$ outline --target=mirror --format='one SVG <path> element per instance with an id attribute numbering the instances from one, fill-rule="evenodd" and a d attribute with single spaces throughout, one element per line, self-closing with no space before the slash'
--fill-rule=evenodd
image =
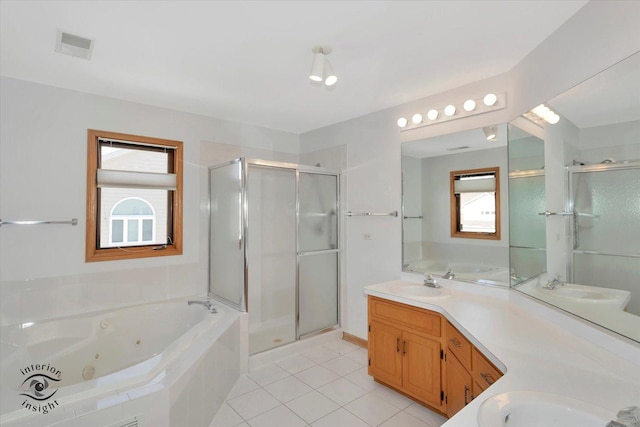
<path id="1" fill-rule="evenodd" d="M 487 169 L 507 171 L 507 125 L 498 125 L 496 140 L 489 140 L 481 128 L 415 141 L 402 143 L 403 249 L 403 272 L 430 273 L 436 276 L 443 276 L 450 270 L 456 279 L 471 282 L 509 286 L 508 221 L 507 173 L 497 174 L 498 179 L 495 185 L 501 202 L 497 212 L 478 202 L 478 213 L 498 219 L 502 232 L 498 238 L 487 239 L 467 236 L 452 237 L 452 189 L 451 172 L 468 171 Z"/>
<path id="2" fill-rule="evenodd" d="M 545 210 L 544 137 L 542 130 L 525 120 L 516 120 L 508 125 L 509 153 L 509 219 L 511 285 L 516 285 L 531 278 L 546 272 L 546 238 L 545 217 L 537 214 Z"/>
<path id="3" fill-rule="evenodd" d="M 559 123 L 532 126 L 532 122 L 520 118 L 510 125 L 509 151 L 510 171 L 510 221 L 512 286 L 518 290 L 634 340 L 640 341 L 640 53 L 637 53 L 544 104 L 560 116 Z M 533 172 L 540 163 L 540 141 L 535 155 L 539 160 L 520 167 L 519 162 L 527 156 L 521 142 L 529 138 L 520 131 L 526 122 L 537 137 L 544 141 L 544 173 L 535 178 Z M 515 177 L 516 172 L 531 174 L 531 178 Z M 546 267 L 541 257 L 542 253 L 546 255 Z"/>

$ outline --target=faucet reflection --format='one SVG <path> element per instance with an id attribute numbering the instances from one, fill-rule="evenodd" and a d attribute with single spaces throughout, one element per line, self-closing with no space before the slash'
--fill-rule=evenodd
<path id="1" fill-rule="evenodd" d="M 450 268 L 442 277 L 445 279 L 452 279 L 456 276 L 455 275 Z"/>
<path id="2" fill-rule="evenodd" d="M 544 285 L 543 284 L 543 288 L 551 290 L 555 289 L 558 286 L 563 286 L 566 284 L 565 283 L 559 280 L 559 276 L 556 276 L 553 280 L 549 281 Z"/>

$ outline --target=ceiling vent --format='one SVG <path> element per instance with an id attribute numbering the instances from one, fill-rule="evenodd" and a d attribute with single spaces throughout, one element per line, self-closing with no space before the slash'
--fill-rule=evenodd
<path id="1" fill-rule="evenodd" d="M 58 30 L 56 46 L 55 51 L 64 54 L 89 60 L 91 57 L 94 41 L 89 39 Z"/>

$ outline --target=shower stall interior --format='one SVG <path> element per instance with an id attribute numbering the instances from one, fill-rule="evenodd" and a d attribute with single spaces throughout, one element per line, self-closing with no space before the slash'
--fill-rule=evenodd
<path id="1" fill-rule="evenodd" d="M 572 166 L 568 167 L 568 191 L 567 212 L 573 212 L 569 233 L 569 281 L 587 285 L 612 287 L 637 292 L 637 282 L 640 275 L 640 161 L 622 162 Z M 632 299 L 625 310 L 640 316 L 640 299 Z"/>
<path id="2" fill-rule="evenodd" d="M 339 174 L 323 168 L 241 158 L 209 168 L 210 211 L 209 256 L 209 294 L 249 313 L 249 353 L 254 354 L 291 342 L 338 325 L 339 237 Z"/>

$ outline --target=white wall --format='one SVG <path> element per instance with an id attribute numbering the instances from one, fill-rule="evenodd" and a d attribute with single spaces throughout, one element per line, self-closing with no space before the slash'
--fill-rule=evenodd
<path id="1" fill-rule="evenodd" d="M 200 145 L 202 141 L 220 141 L 263 151 L 288 153 L 297 159 L 299 151 L 299 136 L 283 132 L 97 96 L 2 77 L 0 81 L 0 218 L 7 220 L 34 219 L 59 220 L 78 218 L 80 225 L 2 226 L 0 237 L 1 324 L 32 320 L 121 305 L 205 292 L 207 260 L 206 244 L 207 232 L 201 180 Z M 84 263 L 87 128 L 184 141 L 184 255 L 149 259 Z"/>

